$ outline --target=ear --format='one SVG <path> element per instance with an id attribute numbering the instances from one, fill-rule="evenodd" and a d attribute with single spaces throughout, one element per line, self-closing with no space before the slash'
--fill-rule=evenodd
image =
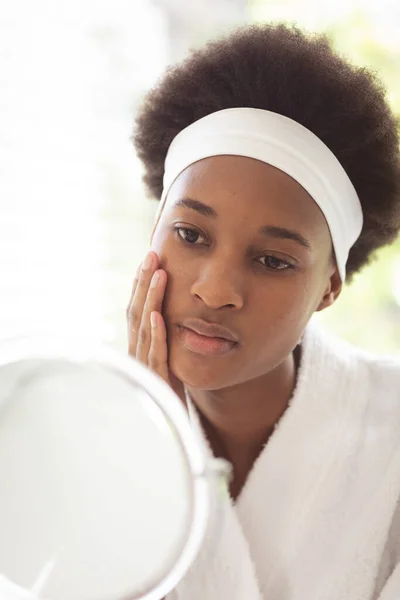
<path id="1" fill-rule="evenodd" d="M 332 305 L 340 294 L 343 285 L 336 265 L 333 266 L 333 271 L 328 281 L 328 283 L 323 293 L 323 296 L 319 304 L 316 309 L 316 311 L 320 311 Z"/>

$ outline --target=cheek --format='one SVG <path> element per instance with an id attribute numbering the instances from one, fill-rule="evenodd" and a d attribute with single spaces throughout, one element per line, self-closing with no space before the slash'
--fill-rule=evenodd
<path id="1" fill-rule="evenodd" d="M 169 228 L 158 226 L 151 241 L 150 249 L 157 253 L 161 268 L 167 271 L 167 274 L 175 276 L 175 274 L 184 273 L 188 271 L 190 266 L 186 256 L 174 234 Z"/>
<path id="2" fill-rule="evenodd" d="M 166 291 L 165 292 L 162 311 L 168 325 L 175 315 L 181 314 L 184 306 L 187 306 L 190 287 L 192 286 L 188 275 L 179 267 L 176 269 L 172 266 L 166 269 L 168 275 Z"/>
<path id="3" fill-rule="evenodd" d="M 249 348 L 255 352 L 259 351 L 261 360 L 265 359 L 265 352 L 272 360 L 272 355 L 284 357 L 296 346 L 303 331 L 314 311 L 313 290 L 310 281 L 300 276 L 298 278 L 289 280 L 285 283 L 281 282 L 276 286 L 272 284 L 264 290 L 257 289 L 257 293 L 252 293 L 251 304 L 251 310 L 247 312 L 246 329 L 248 333 Z M 268 342 L 266 345 L 266 340 L 271 341 L 272 347 Z"/>
<path id="4" fill-rule="evenodd" d="M 163 306 L 163 313 L 167 320 L 172 313 L 177 312 L 182 304 L 187 303 L 187 299 L 191 286 L 193 278 L 193 262 L 185 258 L 185 253 L 181 251 L 177 243 L 170 234 L 161 231 L 154 236 L 151 245 L 151 249 L 156 252 L 159 258 L 160 267 L 166 271 L 167 275 L 167 285 L 164 297 Z"/>
<path id="5" fill-rule="evenodd" d="M 291 276 L 286 279 L 272 279 L 262 286 L 256 286 L 252 293 L 252 314 L 264 315 L 267 323 L 273 324 L 279 321 L 283 321 L 297 318 L 309 309 L 311 289 L 310 281 L 305 277 L 303 273 L 299 273 L 293 277 Z"/>

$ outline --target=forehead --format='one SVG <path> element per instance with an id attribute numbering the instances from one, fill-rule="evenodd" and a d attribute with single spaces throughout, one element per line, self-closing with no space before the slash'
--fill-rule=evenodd
<path id="1" fill-rule="evenodd" d="M 249 223 L 272 225 L 301 228 L 304 233 L 312 237 L 329 236 L 329 232 L 324 215 L 316 203 L 301 185 L 286 173 L 272 166 L 252 158 L 237 156 L 216 156 L 201 160 L 187 167 L 174 182 L 168 194 L 168 203 L 170 204 L 182 197 L 188 196 L 212 206 L 218 214 L 232 221 L 245 221 Z"/>

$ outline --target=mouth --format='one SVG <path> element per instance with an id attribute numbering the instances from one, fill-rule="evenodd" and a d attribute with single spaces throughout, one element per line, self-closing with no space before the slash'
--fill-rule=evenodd
<path id="1" fill-rule="evenodd" d="M 221 356 L 230 353 L 234 348 L 238 346 L 238 339 L 236 335 L 228 329 L 220 325 L 213 323 L 209 323 L 199 319 L 189 319 L 178 325 L 178 330 L 184 346 L 191 351 L 198 354 L 216 356 Z"/>

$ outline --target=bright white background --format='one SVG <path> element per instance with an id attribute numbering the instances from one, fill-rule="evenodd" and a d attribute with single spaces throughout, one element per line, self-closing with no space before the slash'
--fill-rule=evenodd
<path id="1" fill-rule="evenodd" d="M 140 170 L 130 142 L 133 105 L 165 66 L 165 35 L 157 9 L 147 2 L 120 0 L 91 2 L 78 0 L 58 1 L 37 0 L 33 2 L 16 0 L 3 7 L 0 25 L 0 266 L 0 337 L 33 331 L 61 329 L 74 330 L 113 342 L 117 339 L 129 290 L 128 281 L 145 248 L 152 204 L 143 200 Z M 115 314 L 121 308 L 121 317 Z"/>

